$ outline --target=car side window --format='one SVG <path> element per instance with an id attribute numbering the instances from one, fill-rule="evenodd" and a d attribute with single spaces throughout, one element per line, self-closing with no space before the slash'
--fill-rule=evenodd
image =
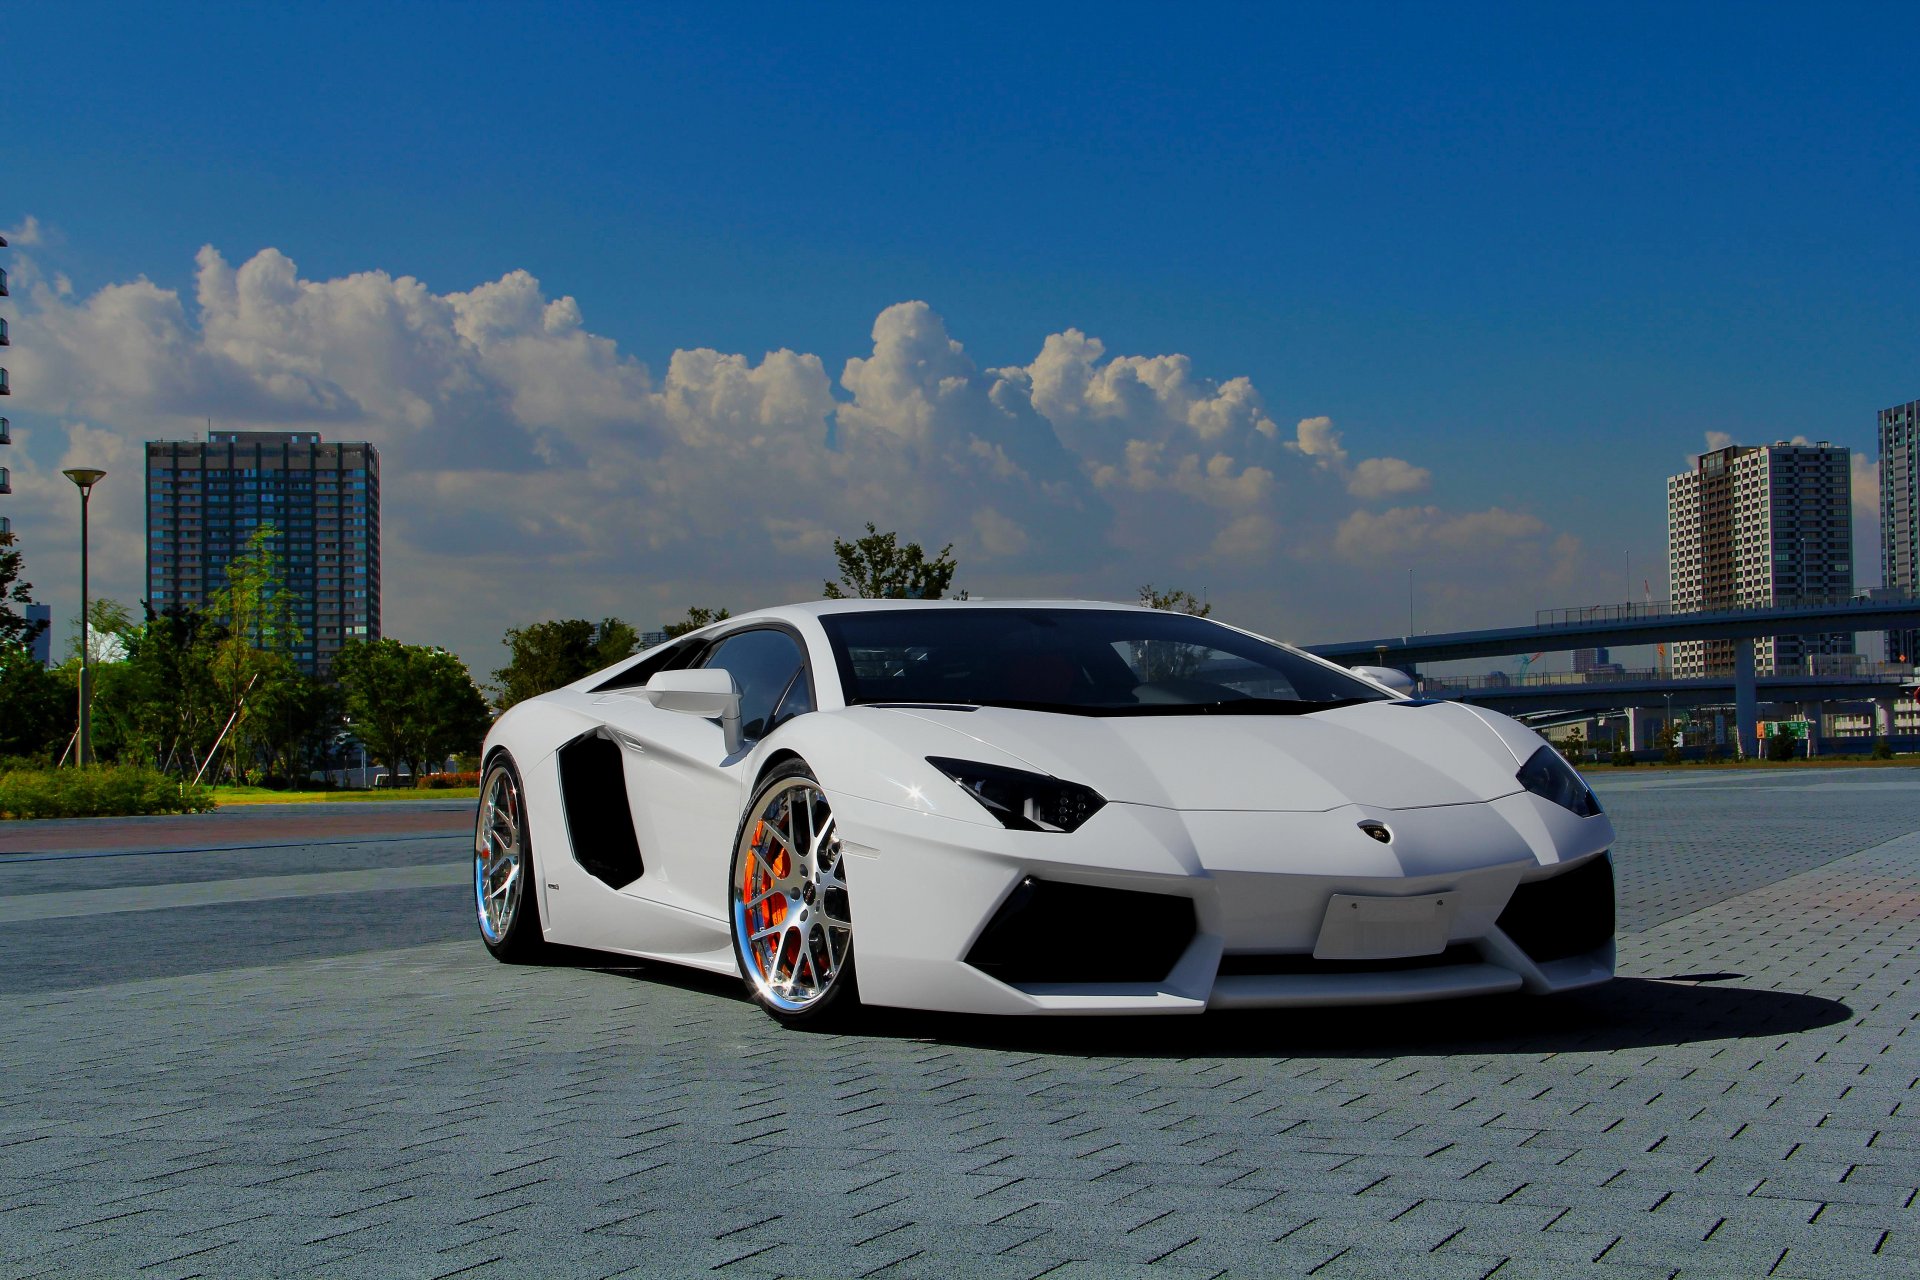
<path id="1" fill-rule="evenodd" d="M 594 687 L 596 692 L 602 692 L 644 686 L 655 673 L 664 670 L 680 669 L 692 665 L 706 646 L 702 641 L 684 641 L 665 648 L 658 653 L 635 665 Z"/>
<path id="2" fill-rule="evenodd" d="M 810 709 L 811 701 L 803 655 L 795 639 L 782 630 L 760 629 L 735 634 L 719 642 L 708 654 L 700 667 L 729 671 L 740 691 L 742 732 L 747 739 L 757 739 L 800 710 Z M 790 688 L 799 690 L 798 697 L 789 692 Z"/>

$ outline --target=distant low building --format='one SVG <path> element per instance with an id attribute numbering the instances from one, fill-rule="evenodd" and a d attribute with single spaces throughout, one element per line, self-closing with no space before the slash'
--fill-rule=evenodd
<path id="1" fill-rule="evenodd" d="M 24 616 L 28 622 L 38 621 L 44 624 L 39 629 L 30 646 L 34 660 L 44 666 L 51 665 L 51 606 L 47 604 L 29 604 L 24 607 Z"/>

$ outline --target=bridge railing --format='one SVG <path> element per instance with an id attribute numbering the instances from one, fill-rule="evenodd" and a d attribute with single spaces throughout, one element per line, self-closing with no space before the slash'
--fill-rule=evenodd
<path id="1" fill-rule="evenodd" d="M 1779 598 L 1769 603 L 1743 601 L 1721 602 L 1676 607 L 1670 600 L 1641 601 L 1537 611 L 1535 626 L 1542 629 L 1588 625 L 1603 622 L 1625 622 L 1704 613 L 1865 609 L 1893 605 L 1920 603 L 1920 597 L 1905 593 L 1876 590 L 1870 593 Z"/>
<path id="2" fill-rule="evenodd" d="M 1424 676 L 1420 691 L 1431 696 L 1507 689 L 1544 690 L 1559 688 L 1569 689 L 1672 682 L 1678 678 L 1657 669 L 1632 669 L 1617 671 L 1562 672 L 1531 672 L 1517 677 L 1496 673 L 1474 676 Z M 1775 670 L 1761 674 L 1760 680 L 1783 679 L 1830 681 L 1836 684 L 1868 682 L 1908 682 L 1915 679 L 1915 666 L 1905 663 L 1863 662 L 1837 669 L 1832 663 L 1815 663 L 1810 671 L 1805 664 L 1780 664 Z M 1704 677 L 1691 677 L 1723 682 L 1731 679 L 1731 671 Z"/>

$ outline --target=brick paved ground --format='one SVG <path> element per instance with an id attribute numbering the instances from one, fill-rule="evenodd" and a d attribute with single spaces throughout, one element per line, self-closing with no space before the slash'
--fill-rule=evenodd
<path id="1" fill-rule="evenodd" d="M 1601 791 L 1621 830 L 1622 981 L 1580 997 L 1349 1013 L 1280 1013 L 1185 1020 L 1041 1023 L 889 1017 L 858 1037 L 784 1033 L 722 982 L 660 971 L 500 967 L 473 941 L 463 889 L 416 885 L 422 869 L 461 858 L 463 838 L 339 842 L 216 853 L 0 862 L 0 982 L 7 994 L 0 1118 L 0 1275 L 1215 1277 L 1920 1276 L 1920 778 L 1863 773 L 1611 776 Z M 191 881 L 202 896 L 266 877 L 347 872 L 324 892 L 128 912 L 88 892 Z M 19 900 L 34 893 L 77 913 L 36 923 Z"/>

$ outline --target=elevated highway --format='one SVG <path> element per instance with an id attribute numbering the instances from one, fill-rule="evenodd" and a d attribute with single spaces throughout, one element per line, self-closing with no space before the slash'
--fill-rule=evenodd
<path id="1" fill-rule="evenodd" d="M 1678 611 L 1665 602 L 1540 611 L 1533 626 L 1358 640 L 1306 646 L 1315 654 L 1350 665 L 1370 664 L 1408 669 L 1430 663 L 1590 648 L 1716 640 L 1735 640 L 1735 670 L 1729 674 L 1697 680 L 1650 682 L 1637 690 L 1621 684 L 1538 686 L 1525 682 L 1449 693 L 1442 683 L 1435 692 L 1516 711 L 1663 706 L 1671 693 L 1677 706 L 1733 702 L 1740 745 L 1748 755 L 1758 752 L 1758 703 L 1874 700 L 1890 732 L 1892 703 L 1902 682 L 1854 677 L 1756 677 L 1753 640 L 1762 637 L 1920 628 L 1920 596 L 1874 590 L 1860 595 L 1788 600 L 1773 605 Z M 1578 702 L 1559 700 L 1578 688 Z"/>
<path id="2" fill-rule="evenodd" d="M 1589 648 L 1666 643 L 1687 640 L 1735 640 L 1771 636 L 1920 628 L 1920 596 L 1885 596 L 1874 595 L 1786 601 L 1776 606 L 1676 612 L 1667 603 L 1603 605 L 1577 609 L 1541 611 L 1532 626 L 1358 640 L 1305 646 L 1312 652 L 1346 664 L 1365 663 L 1401 667 L 1437 662 Z"/>

